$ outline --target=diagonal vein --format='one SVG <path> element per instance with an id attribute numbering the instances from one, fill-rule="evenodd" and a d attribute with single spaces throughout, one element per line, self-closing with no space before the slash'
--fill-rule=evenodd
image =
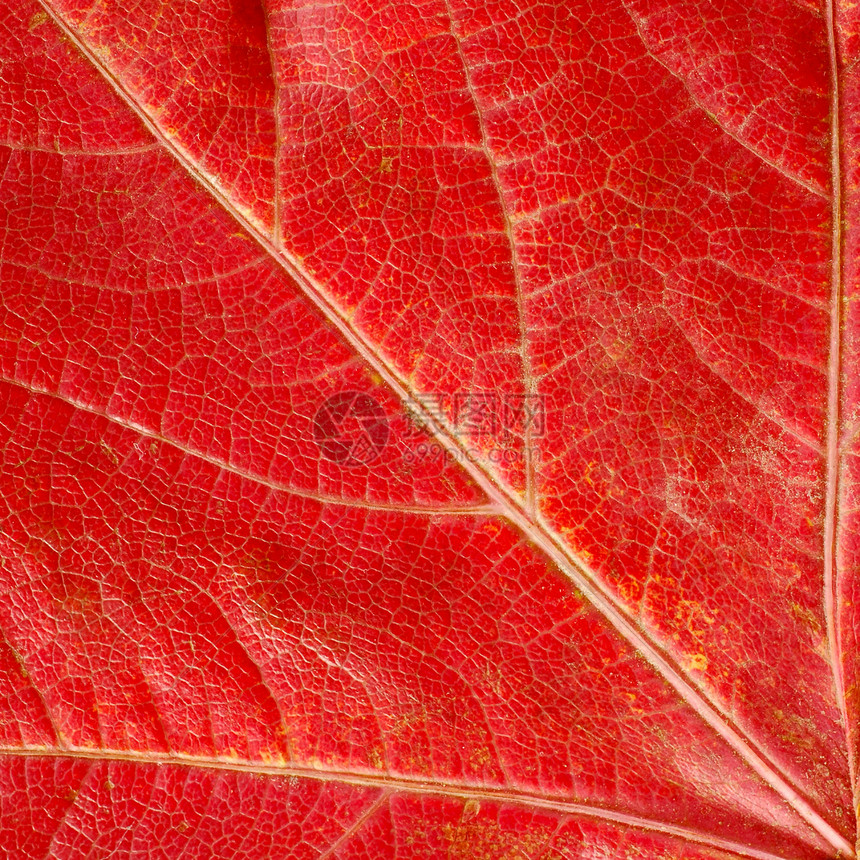
<path id="1" fill-rule="evenodd" d="M 301 765 L 274 764 L 237 759 L 108 749 L 73 748 L 63 749 L 44 747 L 0 748 L 0 757 L 15 758 L 46 758 L 108 762 L 123 762 L 144 766 L 168 766 L 232 772 L 272 778 L 296 778 L 379 789 L 382 793 L 358 821 L 359 826 L 394 793 L 443 797 L 459 800 L 507 804 L 541 809 L 564 815 L 585 817 L 650 832 L 654 832 L 756 860 L 786 860 L 784 856 L 761 850 L 694 829 L 667 824 L 659 821 L 596 805 L 565 800 L 529 791 L 503 788 L 475 782 L 429 779 L 369 771 L 326 769 Z"/>
<path id="2" fill-rule="evenodd" d="M 622 0 L 622 5 L 633 23 L 637 33 L 649 56 L 662 67 L 675 79 L 680 82 L 691 101 L 700 110 L 724 133 L 745 149 L 786 178 L 818 197 L 828 198 L 826 192 L 787 169 L 752 146 L 739 135 L 726 126 L 699 98 L 692 90 L 686 80 L 657 55 L 652 52 L 643 33 L 640 20 L 629 7 L 628 3 Z"/>
<path id="3" fill-rule="evenodd" d="M 340 310 L 315 278 L 303 269 L 294 257 L 277 246 L 258 221 L 235 205 L 215 180 L 197 165 L 184 149 L 169 137 L 147 113 L 96 53 L 46 0 L 37 1 L 70 41 L 93 66 L 191 178 L 222 206 L 292 280 L 310 302 L 323 314 L 351 347 L 413 412 L 421 415 L 441 446 L 452 455 L 498 507 L 500 513 L 557 566 L 618 633 L 631 645 L 717 735 L 812 828 L 838 851 L 853 858 L 853 847 L 798 791 L 767 751 L 740 730 L 721 704 L 712 700 L 692 683 L 674 660 L 633 621 L 627 610 L 605 587 L 591 568 L 570 550 L 539 514 L 532 514 L 514 493 L 498 481 L 489 468 L 464 450 L 454 431 L 424 407 L 419 396 Z"/>
<path id="4" fill-rule="evenodd" d="M 19 651 L 1 629 L 0 631 L 0 641 L 9 650 L 23 672 L 30 688 L 36 696 L 48 722 L 50 724 L 54 739 L 59 744 L 63 743 L 62 737 L 62 732 L 53 715 L 48 705 L 45 697 L 43 693 L 35 684 L 24 660 Z"/>
<path id="5" fill-rule="evenodd" d="M 688 344 L 698 359 L 705 368 L 731 390 L 732 394 L 743 400 L 754 408 L 758 414 L 775 425 L 784 433 L 790 436 L 814 454 L 820 457 L 825 453 L 815 439 L 807 437 L 801 430 L 794 429 L 784 420 L 780 417 L 775 409 L 768 410 L 766 406 L 756 401 L 749 395 L 745 393 L 740 385 L 732 380 L 728 374 L 720 370 L 718 363 L 714 360 L 708 357 L 705 351 L 694 339 L 683 324 L 681 320 L 677 319 L 671 308 L 666 307 L 666 311 L 676 328 L 680 337 Z"/>
<path id="6" fill-rule="evenodd" d="M 51 856 L 56 856 L 54 850 L 58 843 L 58 838 L 63 831 L 67 826 L 74 813 L 79 807 L 79 801 L 81 793 L 91 776 L 95 766 L 89 765 L 86 771 L 80 779 L 77 789 L 73 791 L 73 798 L 64 810 L 61 816 L 55 823 L 55 828 L 44 854 L 44 860 L 50 860 Z"/>
<path id="7" fill-rule="evenodd" d="M 295 497 L 327 504 L 360 508 L 372 511 L 385 511 L 406 514 L 441 515 L 458 514 L 493 515 L 498 513 L 493 505 L 477 505 L 466 507 L 425 507 L 360 501 L 298 489 L 236 466 L 227 461 L 186 445 L 137 423 L 126 420 L 67 396 L 11 378 L 0 375 L 0 382 L 21 388 L 33 394 L 61 401 L 77 410 L 97 416 L 144 437 L 169 446 L 193 458 L 207 463 L 224 472 L 228 472 L 260 486 Z"/>
<path id="8" fill-rule="evenodd" d="M 364 827 L 367 823 L 386 802 L 390 796 L 387 791 L 381 791 L 373 803 L 371 803 L 357 818 L 354 823 L 317 858 L 317 860 L 327 860 L 334 855 L 343 846 L 349 843 Z"/>

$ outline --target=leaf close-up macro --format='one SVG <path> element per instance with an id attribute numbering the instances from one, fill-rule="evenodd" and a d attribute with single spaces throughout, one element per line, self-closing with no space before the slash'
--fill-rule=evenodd
<path id="1" fill-rule="evenodd" d="M 860 213 L 860 6 L 849 0 L 0 0 L 0 856 L 14 860 L 843 860 L 856 856 L 860 729 Z"/>

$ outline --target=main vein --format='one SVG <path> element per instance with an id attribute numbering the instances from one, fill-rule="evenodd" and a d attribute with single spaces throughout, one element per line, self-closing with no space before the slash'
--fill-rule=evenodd
<path id="1" fill-rule="evenodd" d="M 828 373 L 826 460 L 826 483 L 824 535 L 824 599 L 828 646 L 836 696 L 846 735 L 849 772 L 853 792 L 856 788 L 856 774 L 850 744 L 850 729 L 845 698 L 839 623 L 839 581 L 838 558 L 840 474 L 841 468 L 840 443 L 842 350 L 842 202 L 841 127 L 839 61 L 836 31 L 834 0 L 826 0 L 826 21 L 831 87 L 831 119 L 832 229 L 830 330 Z"/>

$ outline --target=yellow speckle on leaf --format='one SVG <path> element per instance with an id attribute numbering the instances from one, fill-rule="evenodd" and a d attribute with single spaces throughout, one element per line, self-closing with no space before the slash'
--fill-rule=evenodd
<path id="1" fill-rule="evenodd" d="M 100 446 L 108 458 L 112 461 L 114 465 L 119 465 L 119 459 L 117 455 L 111 446 L 105 441 L 101 439 Z"/>
<path id="2" fill-rule="evenodd" d="M 482 523 L 481 527 L 483 531 L 492 536 L 496 536 L 500 533 L 501 529 L 497 522 L 493 520 L 487 520 Z"/>
<path id="3" fill-rule="evenodd" d="M 287 762 L 281 753 L 276 750 L 264 750 L 266 749 L 260 751 L 260 759 L 265 765 L 276 766 L 285 766 Z M 278 729 L 278 733 L 286 737 L 286 731 L 282 725 Z"/>
<path id="4" fill-rule="evenodd" d="M 685 667 L 691 671 L 706 671 L 708 664 L 708 659 L 704 654 L 698 653 L 690 655 L 690 654 L 685 655 Z"/>
<path id="5" fill-rule="evenodd" d="M 369 749 L 368 758 L 372 767 L 377 770 L 384 770 L 384 764 L 385 766 L 384 758 L 379 748 L 374 746 Z"/>
<path id="6" fill-rule="evenodd" d="M 543 860 L 561 860 L 561 855 L 552 848 L 552 834 L 547 828 L 539 826 L 515 833 L 492 820 L 481 820 L 479 803 L 472 806 L 468 803 L 464 807 L 461 822 L 457 824 L 446 824 L 442 829 L 442 835 L 447 845 L 446 857 L 450 860 L 521 860 L 538 856 Z"/>
<path id="7" fill-rule="evenodd" d="M 467 821 L 479 813 L 481 805 L 479 800 L 471 799 L 464 804 L 462 816 L 463 821 Z"/>

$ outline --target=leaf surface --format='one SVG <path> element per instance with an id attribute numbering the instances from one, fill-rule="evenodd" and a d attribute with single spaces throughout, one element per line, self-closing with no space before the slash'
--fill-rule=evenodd
<path id="1" fill-rule="evenodd" d="M 0 831 L 16 857 L 646 858 L 816 858 L 853 856 L 858 712 L 857 478 L 856 194 L 858 24 L 851 4 L 611 0 L 605 3 L 299 2 L 12 0 L 0 18 L 0 280 L 0 482 Z"/>

